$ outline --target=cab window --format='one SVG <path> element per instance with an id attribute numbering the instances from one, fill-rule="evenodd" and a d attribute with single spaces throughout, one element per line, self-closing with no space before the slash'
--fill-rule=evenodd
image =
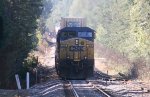
<path id="1" fill-rule="evenodd" d="M 61 32 L 60 35 L 60 39 L 63 40 L 70 38 L 76 37 L 76 32 Z"/>
<path id="2" fill-rule="evenodd" d="M 67 32 L 61 32 L 60 37 L 67 37 L 67 35 L 68 37 Z"/>
<path id="3" fill-rule="evenodd" d="M 92 32 L 78 32 L 78 37 L 92 37 Z"/>
<path id="4" fill-rule="evenodd" d="M 68 36 L 69 38 L 76 37 L 76 32 L 68 32 Z"/>

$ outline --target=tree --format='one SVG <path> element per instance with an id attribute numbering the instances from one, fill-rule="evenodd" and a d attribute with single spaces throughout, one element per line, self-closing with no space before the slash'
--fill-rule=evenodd
<path id="1" fill-rule="evenodd" d="M 42 0 L 37 0 L 33 2 L 32 0 L 8 0 L 2 0 L 2 1 L 0 4 L 0 16 L 2 17 L 3 21 L 3 35 L 0 40 L 2 40 L 0 46 L 0 62 L 1 60 L 0 69 L 0 87 L 2 88 L 12 86 L 8 84 L 10 84 L 14 78 L 14 74 L 18 72 L 21 70 L 23 63 L 24 59 L 28 56 L 28 53 L 36 47 L 38 41 L 36 37 L 37 20 L 39 17 L 41 13 L 42 9 L 41 10 L 42 4 Z"/>

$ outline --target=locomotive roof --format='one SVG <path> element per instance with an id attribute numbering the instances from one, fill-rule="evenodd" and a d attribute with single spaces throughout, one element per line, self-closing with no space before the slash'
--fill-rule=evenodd
<path id="1" fill-rule="evenodd" d="M 82 31 L 80 32 L 86 31 L 90 32 L 94 32 L 96 31 L 88 27 L 66 27 L 61 29 L 60 28 L 59 32 L 69 31 L 73 31 L 77 32 Z"/>

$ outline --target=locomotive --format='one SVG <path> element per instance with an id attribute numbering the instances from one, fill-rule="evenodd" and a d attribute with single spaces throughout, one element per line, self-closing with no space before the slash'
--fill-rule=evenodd
<path id="1" fill-rule="evenodd" d="M 57 36 L 56 43 L 57 43 L 56 47 L 55 58 L 55 66 L 57 73 L 61 78 L 72 79 L 85 79 L 93 75 L 94 67 L 94 45 L 95 31 L 92 29 L 88 27 L 64 27 L 58 31 Z"/>

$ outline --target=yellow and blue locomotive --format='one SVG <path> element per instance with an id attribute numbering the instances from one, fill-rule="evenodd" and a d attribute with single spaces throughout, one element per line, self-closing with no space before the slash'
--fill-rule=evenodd
<path id="1" fill-rule="evenodd" d="M 95 31 L 92 29 L 88 27 L 64 27 L 58 31 L 57 38 L 56 43 L 57 41 L 55 60 L 55 67 L 58 75 L 63 78 L 72 79 L 84 79 L 93 75 L 94 67 L 94 43 Z"/>

